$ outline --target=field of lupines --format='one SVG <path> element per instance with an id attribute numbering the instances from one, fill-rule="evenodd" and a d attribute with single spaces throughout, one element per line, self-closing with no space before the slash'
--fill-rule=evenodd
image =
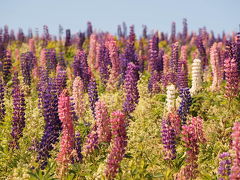
<path id="1" fill-rule="evenodd" d="M 239 93 L 240 77 L 240 33 L 229 32 L 217 35 L 201 27 L 198 32 L 189 32 L 186 19 L 183 19 L 183 31 L 176 33 L 176 24 L 172 22 L 172 31 L 170 35 L 157 31 L 148 33 L 145 25 L 139 39 L 135 34 L 133 25 L 128 29 L 125 23 L 118 26 L 117 35 L 103 32 L 94 32 L 91 23 L 87 23 L 87 31 L 71 35 L 69 28 L 63 36 L 63 29 L 60 25 L 58 37 L 50 34 L 47 26 L 43 26 L 43 32 L 40 36 L 38 32 L 33 34 L 31 30 L 26 34 L 20 29 L 17 33 L 9 30 L 7 26 L 0 30 L 0 179 L 31 179 L 36 180 L 67 179 L 120 179 L 124 180 L 157 179 L 172 180 L 208 179 L 235 180 L 240 179 L 240 97 Z"/>

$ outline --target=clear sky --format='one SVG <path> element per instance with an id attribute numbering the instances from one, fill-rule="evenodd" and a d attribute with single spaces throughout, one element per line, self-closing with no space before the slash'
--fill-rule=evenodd
<path id="1" fill-rule="evenodd" d="M 12 29 L 17 30 L 20 26 L 26 33 L 29 27 L 34 30 L 38 27 L 41 33 L 44 24 L 48 25 L 50 33 L 57 34 L 58 32 L 58 25 L 61 24 L 64 29 L 70 28 L 73 33 L 86 30 L 86 21 L 91 21 L 94 29 L 99 30 L 108 31 L 115 34 L 117 31 L 117 25 L 125 21 L 128 26 L 134 23 L 137 34 L 141 32 L 143 24 L 148 26 L 148 30 L 154 29 L 166 32 L 170 32 L 172 21 L 175 21 L 177 26 L 177 31 L 182 31 L 182 19 L 187 17 L 189 30 L 193 30 L 196 31 L 200 27 L 206 26 L 208 30 L 213 30 L 217 33 L 221 33 L 223 30 L 227 32 L 238 31 L 238 24 L 240 24 L 240 0 L 84 0 L 4 0 L 0 0 L 0 26 L 2 27 L 6 24 Z"/>

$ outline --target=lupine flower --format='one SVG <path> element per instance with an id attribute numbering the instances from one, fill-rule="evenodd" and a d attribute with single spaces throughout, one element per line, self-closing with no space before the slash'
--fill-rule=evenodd
<path id="1" fill-rule="evenodd" d="M 86 156 L 90 154 L 97 148 L 98 142 L 97 126 L 97 125 L 95 122 L 90 132 L 87 137 L 86 141 L 83 146 L 82 155 L 83 153 L 85 157 Z"/>
<path id="2" fill-rule="evenodd" d="M 176 90 L 175 85 L 171 84 L 172 85 L 168 85 L 167 88 L 167 95 L 166 104 L 166 108 L 167 112 L 171 112 L 174 108 L 175 110 L 176 100 Z"/>
<path id="3" fill-rule="evenodd" d="M 147 69 L 151 72 L 153 72 L 158 69 L 158 64 L 157 64 L 159 52 L 159 48 L 158 45 L 159 41 L 158 34 L 153 34 L 155 35 L 151 38 L 153 39 L 150 39 L 149 44 L 149 48 L 148 52 L 149 56 L 149 61 L 148 66 L 150 67 Z"/>
<path id="4" fill-rule="evenodd" d="M 106 84 L 109 78 L 109 67 L 110 63 L 109 65 L 110 60 L 109 53 L 108 49 L 103 45 L 102 44 L 98 44 L 97 49 L 97 62 L 100 74 L 101 80 L 103 84 Z"/>
<path id="5" fill-rule="evenodd" d="M 74 58 L 73 66 L 74 70 L 74 75 L 76 76 L 80 76 L 82 80 L 84 85 L 84 89 L 86 90 L 87 89 L 90 78 L 89 70 L 87 69 L 89 69 L 87 61 L 87 57 L 84 51 L 82 50 L 78 50 L 75 57 Z"/>
<path id="6" fill-rule="evenodd" d="M 171 40 L 171 43 L 174 43 L 176 40 L 176 23 L 174 22 L 172 22 L 171 31 L 171 38 L 170 36 Z"/>
<path id="7" fill-rule="evenodd" d="M 45 50 L 46 66 L 48 70 L 55 70 L 57 65 L 57 61 L 56 50 L 54 49 L 45 49 Z"/>
<path id="8" fill-rule="evenodd" d="M 171 123 L 168 118 L 162 120 L 162 132 L 161 130 L 162 136 L 162 143 L 164 144 L 165 158 L 167 160 L 171 160 L 176 158 L 176 141 L 175 143 L 176 138 L 176 134 L 172 126 L 171 127 Z"/>
<path id="9" fill-rule="evenodd" d="M 80 162 L 82 159 L 82 154 L 81 149 L 82 151 L 81 147 L 82 143 L 82 139 L 79 132 L 77 132 L 75 136 L 75 147 L 74 145 L 77 154 L 77 158 L 73 159 L 76 161 L 74 162 Z"/>
<path id="10" fill-rule="evenodd" d="M 229 177 L 231 169 L 231 161 L 230 157 L 231 158 L 229 153 L 227 152 L 223 152 L 223 153 L 219 155 L 220 160 L 221 159 L 219 163 L 218 173 L 219 177 L 218 179 L 221 180 L 223 180 Z"/>
<path id="11" fill-rule="evenodd" d="M 32 52 L 29 52 L 21 54 L 21 68 L 22 74 L 24 78 L 24 82 L 26 85 L 30 85 L 31 83 L 31 73 L 33 66 L 33 60 L 34 56 L 33 56 Z"/>
<path id="12" fill-rule="evenodd" d="M 187 19 L 184 18 L 183 21 L 183 27 L 182 40 L 183 45 L 185 45 L 187 41 L 188 31 L 187 23 Z"/>
<path id="13" fill-rule="evenodd" d="M 203 39 L 202 35 L 199 35 L 196 41 L 196 45 L 198 49 L 200 56 L 201 61 L 202 59 L 202 68 L 205 69 L 205 68 L 208 64 L 207 53 L 206 55 L 206 50 L 203 44 Z"/>
<path id="14" fill-rule="evenodd" d="M 173 129 L 175 133 L 175 134 L 177 138 L 180 134 L 181 130 L 181 120 L 178 114 L 176 114 L 178 113 L 174 111 L 167 114 L 167 121 L 169 121 L 171 125 L 171 126 Z"/>
<path id="15" fill-rule="evenodd" d="M 95 119 L 95 108 L 96 104 L 95 104 L 98 100 L 99 99 L 98 94 L 97 85 L 95 80 L 94 77 L 91 77 L 91 79 L 88 85 L 88 94 L 89 98 L 90 108 L 92 111 L 94 117 Z"/>
<path id="16" fill-rule="evenodd" d="M 231 179 L 240 179 L 240 122 L 236 122 L 235 121 L 234 126 L 232 130 L 233 130 L 231 137 L 232 137 L 232 148 L 234 151 L 234 155 L 233 164 L 231 168 L 230 180 Z"/>
<path id="17" fill-rule="evenodd" d="M 238 96 L 239 88 L 239 76 L 237 64 L 236 59 L 232 58 L 233 59 L 227 58 L 226 58 L 224 62 L 224 68 L 226 80 L 226 90 L 225 95 L 230 98 Z"/>
<path id="18" fill-rule="evenodd" d="M 66 89 L 67 84 L 66 83 L 67 79 L 66 70 L 62 67 L 59 65 L 57 67 L 57 74 L 55 80 L 55 82 L 58 96 L 60 94 L 61 94 L 62 91 L 65 87 Z"/>
<path id="19" fill-rule="evenodd" d="M 97 131 L 98 137 L 98 143 L 105 142 L 110 142 L 111 138 L 110 120 L 108 113 L 108 111 L 105 103 L 103 102 L 105 101 L 97 101 L 96 104 L 95 110 L 96 116 Z"/>
<path id="20" fill-rule="evenodd" d="M 33 53 L 34 55 L 36 51 L 35 48 L 35 43 L 34 39 L 29 39 L 28 43 L 29 47 L 29 51 Z"/>
<path id="21" fill-rule="evenodd" d="M 170 63 L 171 71 L 172 73 L 176 73 L 177 71 L 179 58 L 179 54 L 178 51 L 179 45 L 177 41 L 176 43 L 172 44 L 171 48 L 172 48 L 171 54 L 171 58 Z"/>
<path id="22" fill-rule="evenodd" d="M 112 66 L 112 69 L 111 67 L 108 83 L 107 88 L 108 90 L 115 89 L 117 83 L 119 78 L 120 70 L 119 66 L 120 64 L 119 60 L 118 51 L 117 47 L 116 42 L 113 38 L 112 36 L 111 39 L 106 43 L 107 47 L 109 50 L 109 54 Z"/>
<path id="23" fill-rule="evenodd" d="M 94 32 L 94 34 L 91 34 L 90 38 L 89 47 L 89 51 L 87 61 L 92 71 L 95 67 L 96 51 L 97 40 L 97 36 Z"/>
<path id="24" fill-rule="evenodd" d="M 116 111 L 112 113 L 112 119 L 110 120 L 111 124 L 112 134 L 113 137 L 111 141 L 111 150 L 107 158 L 107 160 L 105 172 L 107 179 L 114 179 L 117 173 L 120 166 L 120 163 L 124 156 L 126 150 L 127 142 L 127 135 L 126 130 L 127 124 L 128 124 L 124 114 L 120 111 Z"/>
<path id="25" fill-rule="evenodd" d="M 153 93 L 159 93 L 161 89 L 160 87 L 160 83 L 161 77 L 160 73 L 156 71 L 155 71 L 151 73 L 151 76 L 148 83 L 148 90 Z"/>
<path id="26" fill-rule="evenodd" d="M 66 29 L 66 36 L 65 43 L 65 47 L 67 47 L 71 46 L 71 33 L 70 29 Z"/>
<path id="27" fill-rule="evenodd" d="M 192 86 L 190 90 L 190 91 L 192 95 L 194 94 L 202 88 L 202 73 L 201 60 L 199 59 L 195 59 L 193 60 L 192 69 Z"/>
<path id="28" fill-rule="evenodd" d="M 40 65 L 41 67 L 45 67 L 46 65 L 46 60 L 47 62 L 46 57 L 46 49 L 42 49 L 40 53 Z"/>
<path id="29" fill-rule="evenodd" d="M 2 80 L 0 77 L 0 124 L 3 120 L 5 115 L 6 107 L 5 109 L 4 98 L 4 85 Z"/>
<path id="30" fill-rule="evenodd" d="M 180 106 L 178 110 L 178 113 L 181 119 L 182 123 L 182 124 L 186 124 L 187 116 L 189 112 L 190 107 L 192 103 L 192 99 L 188 88 L 182 88 L 184 89 L 180 89 L 180 95 L 181 101 Z"/>
<path id="31" fill-rule="evenodd" d="M 188 86 L 188 75 L 187 62 L 183 60 L 181 60 L 180 62 L 179 60 L 178 66 L 177 79 L 177 83 L 178 89 L 187 88 Z"/>
<path id="32" fill-rule="evenodd" d="M 59 162 L 63 172 L 67 167 L 73 157 L 73 153 L 75 142 L 75 134 L 73 122 L 70 107 L 70 98 L 66 89 L 64 89 L 60 95 L 59 98 L 58 105 L 58 109 L 59 119 L 61 120 L 62 124 L 62 134 L 60 144 L 60 151 L 58 155 L 57 160 Z"/>
<path id="33" fill-rule="evenodd" d="M 77 118 L 81 118 L 83 115 L 85 111 L 86 106 L 85 108 L 84 95 L 84 86 L 82 81 L 80 77 L 78 76 L 77 76 L 74 81 L 73 84 L 73 91 L 72 95 L 73 103 L 74 110 L 76 114 L 79 117 Z"/>
<path id="34" fill-rule="evenodd" d="M 92 26 L 91 22 L 87 22 L 87 37 L 89 38 L 93 32 L 92 27 Z"/>
<path id="35" fill-rule="evenodd" d="M 62 52 L 60 52 L 58 58 L 58 62 L 61 67 L 66 67 L 66 64 L 64 58 L 64 53 Z"/>
<path id="36" fill-rule="evenodd" d="M 211 87 L 212 90 L 218 90 L 220 87 L 220 80 L 222 79 L 219 79 L 220 69 L 219 59 L 219 55 L 216 41 L 211 48 L 210 51 L 210 62 L 213 74 L 213 79 Z"/>
<path id="37" fill-rule="evenodd" d="M 24 93 L 20 86 L 20 84 L 17 73 L 15 73 L 13 79 L 13 88 L 12 92 L 13 102 L 13 107 L 14 111 L 13 112 L 12 129 L 11 136 L 12 136 L 12 140 L 10 143 L 10 147 L 14 148 L 12 149 L 19 148 L 19 144 L 18 143 L 19 139 L 23 136 L 23 130 L 25 126 L 25 109 L 26 107 Z"/>
<path id="38" fill-rule="evenodd" d="M 10 51 L 6 51 L 6 54 L 4 58 L 3 59 L 3 79 L 6 84 L 11 78 L 11 70 L 12 66 L 11 55 Z"/>
<path id="39" fill-rule="evenodd" d="M 51 156 L 49 152 L 53 149 L 53 145 L 57 142 L 61 131 L 61 122 L 58 115 L 58 100 L 57 93 L 55 85 L 51 79 L 47 83 L 45 88 L 41 88 L 42 92 L 42 100 L 43 112 L 45 123 L 44 133 L 42 137 L 41 141 L 38 146 L 38 155 L 37 160 L 40 164 L 40 166 L 43 170 L 45 168 L 47 164 L 47 159 Z"/>
<path id="40" fill-rule="evenodd" d="M 144 63 L 146 60 L 146 56 L 144 46 L 143 40 L 141 39 L 139 43 L 139 49 L 138 53 L 139 51 L 138 58 L 139 70 L 142 74 L 143 73 L 145 66 L 144 68 Z"/>
<path id="41" fill-rule="evenodd" d="M 183 125 L 182 128 L 182 132 L 183 136 L 182 139 L 187 149 L 187 156 L 186 161 L 187 165 L 184 168 L 184 174 L 187 179 L 191 179 L 196 178 L 196 177 L 198 170 L 197 171 L 198 166 L 197 162 L 199 151 L 199 143 L 204 143 L 205 141 L 204 135 L 203 133 L 203 129 L 202 125 L 203 121 L 200 117 L 193 117 L 188 123 L 187 125 Z"/>
<path id="42" fill-rule="evenodd" d="M 133 63 L 129 63 L 127 69 L 124 85 L 125 96 L 125 100 L 123 106 L 123 111 L 128 114 L 134 111 L 139 100 L 139 94 L 137 86 L 139 78 L 138 69 L 138 67 Z"/>
<path id="43" fill-rule="evenodd" d="M 85 33 L 80 32 L 79 35 L 78 49 L 82 50 L 84 42 L 85 42 Z"/>

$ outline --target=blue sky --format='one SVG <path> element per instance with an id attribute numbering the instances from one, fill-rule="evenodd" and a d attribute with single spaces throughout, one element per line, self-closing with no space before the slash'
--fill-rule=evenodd
<path id="1" fill-rule="evenodd" d="M 238 24 L 240 24 L 240 0 L 85 0 L 87 1 L 79 0 L 1 0 L 0 13 L 0 25 L 1 27 L 8 23 L 10 29 L 16 30 L 21 26 L 26 33 L 29 27 L 33 29 L 38 28 L 42 33 L 42 28 L 44 24 L 48 25 L 50 33 L 57 34 L 58 32 L 58 25 L 61 24 L 65 29 L 70 28 L 73 33 L 86 30 L 86 21 L 91 21 L 94 29 L 106 31 L 113 33 L 117 33 L 117 25 L 125 21 L 128 26 L 134 23 L 137 33 L 142 32 L 142 25 L 144 24 L 148 26 L 148 30 L 154 29 L 166 32 L 170 32 L 171 25 L 172 21 L 175 21 L 177 26 L 177 31 L 182 31 L 182 19 L 187 18 L 190 31 L 191 30 L 197 31 L 199 27 L 206 26 L 208 30 L 213 30 L 217 33 L 221 33 L 223 29 L 228 32 L 234 31 L 238 31 Z"/>

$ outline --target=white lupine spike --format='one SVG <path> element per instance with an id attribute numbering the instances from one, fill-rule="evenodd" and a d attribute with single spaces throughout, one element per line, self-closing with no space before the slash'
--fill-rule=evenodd
<path id="1" fill-rule="evenodd" d="M 194 94 L 202 88 L 202 69 L 201 60 L 199 59 L 195 59 L 193 60 L 192 69 L 192 88 L 190 90 L 192 96 Z"/>
<path id="2" fill-rule="evenodd" d="M 172 85 L 168 85 L 167 88 L 167 96 L 166 103 L 167 101 L 166 106 L 166 108 L 167 112 L 171 112 L 173 108 L 174 109 L 176 105 L 176 91 L 177 93 L 175 85 L 171 84 Z"/>

